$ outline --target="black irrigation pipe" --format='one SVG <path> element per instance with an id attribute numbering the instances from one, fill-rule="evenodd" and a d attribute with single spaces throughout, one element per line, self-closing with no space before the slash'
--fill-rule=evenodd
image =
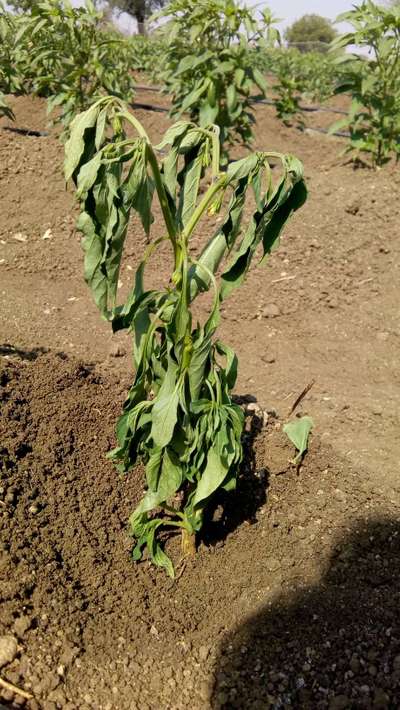
<path id="1" fill-rule="evenodd" d="M 133 108 L 137 108 L 151 111 L 155 112 L 166 113 L 170 110 L 168 108 L 145 103 L 134 102 L 129 105 Z"/>
<path id="2" fill-rule="evenodd" d="M 133 108 L 143 109 L 155 112 L 167 113 L 169 109 L 164 107 L 152 105 L 152 104 L 134 102 L 129 105 Z M 306 129 L 304 130 L 318 132 L 323 134 L 330 135 L 342 138 L 348 138 L 350 133 L 343 132 L 339 132 L 329 133 L 328 129 L 321 128 L 306 127 Z M 258 102 L 252 102 L 255 103 L 268 103 L 265 101 L 260 101 Z M 270 103 L 273 105 L 273 102 L 267 102 Z"/>
<path id="3" fill-rule="evenodd" d="M 299 105 L 300 109 L 305 112 L 324 112 L 333 113 L 341 115 L 346 115 L 349 113 L 347 111 L 340 109 L 336 109 L 332 107 L 316 106 L 303 105 Z M 160 92 L 160 87 L 149 86 L 145 85 L 136 85 L 134 89 L 141 91 Z M 256 104 L 274 105 L 274 101 L 267 99 L 259 99 L 250 102 Z"/>
<path id="4" fill-rule="evenodd" d="M 3 126 L 2 129 L 8 131 L 21 135 L 33 137 L 45 137 L 49 136 L 49 131 L 40 131 L 31 129 L 19 128 L 11 126 Z"/>
<path id="5" fill-rule="evenodd" d="M 12 132 L 29 137 L 45 137 L 49 136 L 49 132 L 45 131 L 40 131 L 9 126 L 2 126 L 3 130 Z M 161 113 L 166 113 L 170 110 L 168 108 L 140 102 L 134 102 L 129 105 L 135 109 L 141 109 Z M 342 138 L 349 138 L 349 133 L 343 132 L 335 132 L 330 134 L 328 130 L 323 128 L 306 127 L 306 131 L 311 131 Z M 266 100 L 254 102 L 263 104 L 274 105 L 274 102 Z"/>
<path id="6" fill-rule="evenodd" d="M 305 112 L 325 112 L 338 114 L 347 116 L 348 112 L 344 110 L 331 108 L 332 107 L 313 106 L 303 105 L 299 104 L 299 109 Z M 276 105 L 274 101 L 269 99 L 260 99 L 258 100 L 251 101 L 252 104 Z"/>

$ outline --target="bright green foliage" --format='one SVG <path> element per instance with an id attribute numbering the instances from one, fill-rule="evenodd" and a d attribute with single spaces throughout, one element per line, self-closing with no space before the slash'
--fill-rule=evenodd
<path id="1" fill-rule="evenodd" d="M 314 425 L 313 419 L 308 416 L 304 416 L 284 425 L 283 430 L 299 452 L 293 461 L 294 465 L 300 463 L 308 447 L 308 442 L 310 433 Z"/>
<path id="2" fill-rule="evenodd" d="M 137 34 L 127 38 L 127 50 L 129 53 L 129 62 L 132 69 L 144 72 L 149 75 L 150 79 L 156 83 L 161 81 L 160 77 L 162 73 L 163 60 L 165 49 L 165 44 L 162 40 L 162 36 L 161 32 L 155 32 L 151 35 L 143 35 Z"/>
<path id="3" fill-rule="evenodd" d="M 277 115 L 286 125 L 291 125 L 294 120 L 299 127 L 303 127 L 304 123 L 300 106 L 302 95 L 302 91 L 304 88 L 302 55 L 296 50 L 280 50 L 278 49 L 273 51 L 273 66 L 272 71 L 275 78 L 272 88 Z"/>
<path id="4" fill-rule="evenodd" d="M 48 0 L 32 7 L 31 13 L 18 18 L 20 25 L 17 41 L 17 45 L 25 47 L 30 55 L 30 62 L 24 73 L 24 80 L 29 80 L 31 92 L 49 97 L 48 106 L 50 112 L 60 106 L 60 120 L 67 126 L 76 113 L 83 110 L 104 94 L 112 94 L 128 99 L 133 96 L 133 81 L 130 74 L 130 67 L 126 60 L 125 39 L 102 25 L 103 16 L 89 0 L 84 7 L 75 8 L 65 0 Z"/>
<path id="5" fill-rule="evenodd" d="M 19 62 L 17 61 L 16 44 L 16 38 L 18 33 L 19 23 L 19 19 L 6 11 L 0 1 L 0 92 L 6 94 L 19 92 L 23 89 L 19 76 Z"/>
<path id="6" fill-rule="evenodd" d="M 394 154 L 398 160 L 400 153 L 400 6 L 389 9 L 367 0 L 350 11 L 342 15 L 337 19 L 352 23 L 353 31 L 342 36 L 333 43 L 333 48 L 344 47 L 355 44 L 370 49 L 370 57 L 348 54 L 339 59 L 344 78 L 337 88 L 336 93 L 351 92 L 352 102 L 348 117 L 334 124 L 331 128 L 332 131 L 348 126 L 350 133 L 349 151 L 355 151 L 357 159 L 361 153 L 368 153 L 374 166 L 380 165 L 388 161 Z"/>
<path id="7" fill-rule="evenodd" d="M 252 53 L 252 59 L 260 70 L 272 75 L 270 96 L 275 101 L 278 117 L 288 124 L 295 122 L 301 127 L 303 123 L 301 107 L 301 102 L 308 101 L 320 103 L 325 101 L 334 95 L 335 88 L 341 76 L 340 65 L 335 65 L 335 57 L 333 53 L 321 54 L 317 52 L 302 53 L 298 49 L 278 47 L 271 48 L 264 52 Z"/>
<path id="8" fill-rule="evenodd" d="M 172 117 L 176 118 L 187 112 L 192 120 L 202 127 L 214 122 L 220 129 L 221 146 L 238 141 L 248 145 L 253 138 L 252 125 L 254 121 L 250 100 L 253 94 L 263 97 L 267 88 L 265 78 L 255 65 L 250 53 L 251 43 L 257 43 L 259 50 L 275 42 L 278 37 L 277 30 L 272 27 L 273 19 L 266 9 L 257 20 L 250 9 L 232 0 L 173 0 L 159 16 L 169 18 L 163 32 L 167 46 L 163 62 L 165 69 L 162 76 L 165 91 L 172 94 Z"/>
<path id="9" fill-rule="evenodd" d="M 85 277 L 103 317 L 110 321 L 114 330 L 127 328 L 133 334 L 136 375 L 117 426 L 118 446 L 110 455 L 126 473 L 140 460 L 145 466 L 147 492 L 130 519 L 131 531 L 136 540 L 133 559 L 139 559 L 146 545 L 149 558 L 173 575 L 172 563 L 160 546 L 159 533 L 169 527 L 181 529 L 185 538 L 192 539 L 202 526 L 204 509 L 217 489 L 233 490 L 242 453 L 243 412 L 230 398 L 237 374 L 237 358 L 232 349 L 214 337 L 220 318 L 220 303 L 244 281 L 258 246 L 265 260 L 278 243 L 280 234 L 291 213 L 302 205 L 306 196 L 301 163 L 291 155 L 257 152 L 230 164 L 226 172 L 220 173 L 218 128 L 212 125 L 201 128 L 190 122 L 178 122 L 169 129 L 160 145 L 154 149 L 140 123 L 116 97 L 104 98 L 74 119 L 66 146 L 65 177 L 74 180 L 81 209 L 78 225 L 84 235 Z M 116 305 L 118 277 L 128 223 L 133 210 L 139 215 L 146 234 L 150 236 L 154 195 L 161 206 L 164 225 L 158 230 L 166 236 L 151 241 L 139 264 L 131 291 L 123 305 Z M 162 290 L 148 290 L 144 282 L 145 271 L 152 254 L 165 241 L 171 246 L 171 278 Z M 197 259 L 191 249 L 192 237 L 204 217 L 220 214 L 213 234 Z M 201 323 L 193 322 L 192 305 L 198 293 L 211 289 L 213 296 L 208 317 Z M 133 126 L 138 136 L 126 138 L 125 125 Z M 208 177 L 209 188 L 200 193 L 201 178 Z M 271 158 L 277 166 L 273 178 L 269 162 Z M 156 156 L 162 150 L 162 161 Z"/>
<path id="10" fill-rule="evenodd" d="M 285 38 L 289 44 L 296 45 L 299 50 L 306 52 L 312 50 L 323 52 L 327 51 L 329 43 L 335 39 L 337 33 L 330 20 L 316 14 L 307 14 L 294 22 L 285 32 Z"/>
<path id="11" fill-rule="evenodd" d="M 319 103 L 327 100 L 333 96 L 338 82 L 341 78 L 341 67 L 336 62 L 337 57 L 342 55 L 342 51 L 339 49 L 335 52 L 331 51 L 328 53 L 322 54 L 315 51 L 304 53 L 297 52 L 297 69 L 295 69 L 295 75 L 299 77 L 300 89 L 303 97 L 307 100 Z M 288 50 L 293 53 L 297 50 Z"/>

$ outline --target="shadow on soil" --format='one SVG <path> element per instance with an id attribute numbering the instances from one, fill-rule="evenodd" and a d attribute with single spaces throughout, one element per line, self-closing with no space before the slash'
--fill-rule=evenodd
<path id="1" fill-rule="evenodd" d="M 33 348 L 29 350 L 17 347 L 12 345 L 8 343 L 0 343 L 0 356 L 7 357 L 16 357 L 25 360 L 34 361 L 40 356 L 51 352 L 50 348 L 41 347 Z M 68 359 L 68 355 L 62 351 L 59 351 L 54 354 L 61 359 L 65 360 Z"/>
<path id="2" fill-rule="evenodd" d="M 202 541 L 208 546 L 213 546 L 222 541 L 245 521 L 251 524 L 257 522 L 257 511 L 266 503 L 269 473 L 266 468 L 258 467 L 256 450 L 258 438 L 262 431 L 264 421 L 255 413 L 248 411 L 245 415 L 245 426 L 242 439 L 243 447 L 243 459 L 238 476 L 236 490 L 230 493 L 220 490 L 215 496 L 205 515 L 205 522 L 201 535 Z M 253 396 L 235 397 L 237 403 L 242 404 L 257 401 Z M 240 499 L 240 506 L 237 505 Z"/>
<path id="3" fill-rule="evenodd" d="M 228 636 L 220 650 L 215 673 L 215 683 L 210 704 L 212 710 L 234 708 L 244 710 L 294 708 L 345 710 L 349 708 L 399 708 L 400 697 L 400 521 L 385 518 L 372 521 L 359 521 L 348 535 L 336 543 L 333 554 L 318 586 L 300 590 L 292 595 L 275 598 L 269 605 Z"/>
<path id="4" fill-rule="evenodd" d="M 49 352 L 47 348 L 40 347 L 29 350 L 22 349 L 14 346 L 8 343 L 0 344 L 0 356 L 13 357 L 18 357 L 22 359 L 31 361 L 36 360 L 39 355 Z"/>

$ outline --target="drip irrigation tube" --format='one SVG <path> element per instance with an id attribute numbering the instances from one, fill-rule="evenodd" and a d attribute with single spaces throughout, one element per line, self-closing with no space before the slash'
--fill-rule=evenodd
<path id="1" fill-rule="evenodd" d="M 302 111 L 307 112 L 322 112 L 333 113 L 341 115 L 347 115 L 348 112 L 342 109 L 337 109 L 333 107 L 326 106 L 322 106 L 306 105 L 302 104 L 298 106 Z M 162 89 L 156 86 L 138 85 L 134 86 L 136 90 L 141 91 L 146 91 L 159 93 Z M 259 99 L 250 102 L 256 104 L 274 105 L 274 101 L 267 99 Z"/>
<path id="2" fill-rule="evenodd" d="M 134 102 L 130 104 L 132 108 L 136 108 L 143 109 L 155 112 L 168 112 L 167 108 L 150 104 L 144 103 Z M 336 132 L 330 133 L 328 129 L 310 127 L 306 126 L 304 130 L 311 131 L 334 136 L 342 138 L 348 138 L 350 133 L 342 132 Z M 271 103 L 273 106 L 273 102 L 260 101 L 256 103 Z"/>
<path id="3" fill-rule="evenodd" d="M 3 130 L 13 132 L 21 135 L 33 137 L 45 137 L 49 135 L 49 131 L 41 131 L 30 129 L 20 128 L 12 126 L 3 126 L 2 128 Z"/>

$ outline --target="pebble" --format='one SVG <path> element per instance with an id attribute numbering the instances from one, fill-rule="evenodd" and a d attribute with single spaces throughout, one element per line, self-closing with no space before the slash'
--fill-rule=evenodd
<path id="1" fill-rule="evenodd" d="M 329 706 L 329 710 L 345 710 L 351 706 L 351 702 L 347 696 L 343 694 L 334 697 L 330 702 Z"/>
<path id="2" fill-rule="evenodd" d="M 200 646 L 198 653 L 198 655 L 200 662 L 205 662 L 209 654 L 209 648 L 205 646 Z"/>
<path id="3" fill-rule="evenodd" d="M 356 654 L 353 654 L 351 658 L 350 663 L 349 665 L 352 672 L 356 674 L 359 672 L 360 668 L 360 662 Z"/>
<path id="4" fill-rule="evenodd" d="M 114 343 L 110 346 L 109 352 L 109 356 L 112 357 L 122 357 L 126 355 L 126 351 L 121 345 Z"/>
<path id="5" fill-rule="evenodd" d="M 400 670 L 400 655 L 396 655 L 394 658 L 393 663 L 393 670 L 396 670 L 394 671 Z"/>
<path id="6" fill-rule="evenodd" d="M 264 355 L 260 357 L 262 361 L 267 364 L 272 364 L 276 362 L 276 358 L 272 355 Z"/>
<path id="7" fill-rule="evenodd" d="M 372 414 L 376 416 L 382 416 L 383 412 L 383 407 L 380 405 L 375 405 L 372 410 Z"/>
<path id="8" fill-rule="evenodd" d="M 261 408 L 259 404 L 255 402 L 251 402 L 246 405 L 246 410 L 247 412 L 251 412 L 257 414 L 261 413 L 262 412 Z"/>
<path id="9" fill-rule="evenodd" d="M 263 308 L 262 312 L 262 316 L 265 318 L 272 318 L 277 317 L 281 315 L 281 310 L 276 304 L 272 303 Z"/>
<path id="10" fill-rule="evenodd" d="M 28 238 L 27 235 L 20 232 L 13 234 L 13 239 L 21 243 L 26 243 Z"/>
<path id="11" fill-rule="evenodd" d="M 27 616 L 22 616 L 18 618 L 17 618 L 15 622 L 14 623 L 14 630 L 18 637 L 21 638 L 23 637 L 26 631 L 30 628 L 31 624 L 31 619 Z"/>
<path id="12" fill-rule="evenodd" d="M 0 636 L 0 668 L 7 664 L 12 662 L 16 656 L 18 651 L 18 644 L 16 638 L 10 635 Z"/>

